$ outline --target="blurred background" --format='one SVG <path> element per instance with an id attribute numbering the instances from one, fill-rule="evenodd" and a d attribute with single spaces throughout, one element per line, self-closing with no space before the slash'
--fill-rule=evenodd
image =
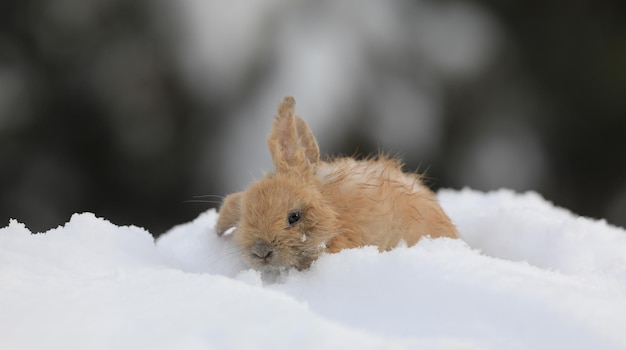
<path id="1" fill-rule="evenodd" d="M 188 201 L 199 195 L 222 195 L 240 190 L 272 168 L 265 142 L 278 103 L 285 94 L 296 96 L 297 110 L 316 134 L 323 154 L 366 155 L 382 151 L 403 157 L 409 170 L 427 171 L 431 188 L 495 190 L 504 187 L 520 191 L 535 190 L 552 202 L 582 215 L 606 219 L 612 224 L 626 226 L 626 50 L 626 2 L 618 1 L 529 2 L 525 1 L 396 1 L 350 0 L 342 1 L 228 0 L 131 1 L 115 0 L 3 0 L 0 4 L 0 228 L 14 217 L 34 231 L 44 231 L 67 222 L 72 213 L 90 211 L 115 223 L 143 226 L 156 236 L 175 225 L 191 220 L 220 201 L 217 197 L 201 198 L 215 203 Z"/>

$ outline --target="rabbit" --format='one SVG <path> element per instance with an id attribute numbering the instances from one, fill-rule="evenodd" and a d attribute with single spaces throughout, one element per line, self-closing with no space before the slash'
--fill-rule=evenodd
<path id="1" fill-rule="evenodd" d="M 457 238 L 456 228 L 440 206 L 433 192 L 422 184 L 420 175 L 402 172 L 402 162 L 385 156 L 364 160 L 343 157 L 321 162 L 317 142 L 304 120 L 294 114 L 295 99 L 288 96 L 281 101 L 267 142 L 276 171 L 253 183 L 244 191 L 226 196 L 220 208 L 216 231 L 219 236 L 234 228 L 233 237 L 242 254 L 244 260 L 250 267 L 262 271 L 277 271 L 294 267 L 299 270 L 307 269 L 322 253 L 335 253 L 344 249 L 373 245 L 383 252 L 392 249 L 402 241 L 411 247 L 423 236 Z"/>

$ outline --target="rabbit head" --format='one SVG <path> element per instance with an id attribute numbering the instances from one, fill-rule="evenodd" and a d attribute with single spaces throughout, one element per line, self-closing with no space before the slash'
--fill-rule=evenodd
<path id="1" fill-rule="evenodd" d="M 228 196 L 221 209 L 218 224 L 218 235 L 230 227 L 236 227 L 234 238 L 241 250 L 244 260 L 251 266 L 260 270 L 275 270 L 293 267 L 304 270 L 324 251 L 328 242 L 340 232 L 336 213 L 325 199 L 321 191 L 322 181 L 315 176 L 316 167 L 321 160 L 318 145 L 306 123 L 294 114 L 295 100 L 291 97 L 286 97 L 279 106 L 278 114 L 274 121 L 268 144 L 276 171 L 253 184 L 245 191 Z"/>

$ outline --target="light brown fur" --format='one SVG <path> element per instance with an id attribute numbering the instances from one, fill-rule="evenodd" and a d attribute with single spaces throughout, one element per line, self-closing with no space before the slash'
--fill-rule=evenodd
<path id="1" fill-rule="evenodd" d="M 268 142 L 276 170 L 250 186 L 247 190 L 227 196 L 221 208 L 216 231 L 220 235 L 230 228 L 236 227 L 234 237 L 242 252 L 244 260 L 252 267 L 263 270 L 270 270 L 294 267 L 305 270 L 322 252 L 335 253 L 343 249 L 373 245 L 384 251 L 392 249 L 402 240 L 409 246 L 414 245 L 422 236 L 457 238 L 456 229 L 439 204 L 433 192 L 422 184 L 420 175 L 402 172 L 400 162 L 383 156 L 373 159 L 360 161 L 350 158 L 340 158 L 327 162 L 320 161 L 317 143 L 305 122 L 294 114 L 295 100 L 287 96 L 280 105 Z M 290 224 L 288 217 L 294 213 L 300 214 L 298 221 Z"/>

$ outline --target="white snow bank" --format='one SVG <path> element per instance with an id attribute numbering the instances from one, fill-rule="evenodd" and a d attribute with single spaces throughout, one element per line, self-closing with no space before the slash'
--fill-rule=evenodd
<path id="1" fill-rule="evenodd" d="M 577 217 L 544 201 L 539 195 L 502 192 L 447 191 L 439 193 L 443 205 L 459 228 L 463 240 L 423 240 L 413 248 L 402 247 L 382 254 L 370 246 L 321 257 L 307 272 L 289 271 L 273 282 L 264 281 L 258 272 L 245 268 L 230 237 L 217 238 L 213 230 L 217 215 L 213 209 L 163 235 L 155 244 L 148 232 L 138 227 L 119 227 L 91 214 L 75 214 L 66 225 L 35 236 L 16 220 L 0 230 L 0 349 L 266 349 L 378 348 L 417 349 L 624 349 L 626 342 L 626 231 L 598 221 Z"/>

